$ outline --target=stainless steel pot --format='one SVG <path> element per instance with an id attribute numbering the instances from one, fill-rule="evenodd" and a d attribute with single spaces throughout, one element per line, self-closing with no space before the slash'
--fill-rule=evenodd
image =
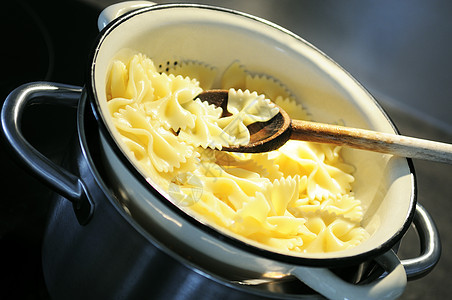
<path id="1" fill-rule="evenodd" d="M 285 298 L 289 299 L 320 298 L 318 294 L 293 277 L 275 279 L 247 277 L 245 273 L 237 274 L 235 270 L 219 270 L 207 261 L 195 261 L 173 245 L 163 243 L 143 229 L 128 213 L 119 200 L 122 196 L 114 193 L 102 162 L 98 126 L 81 88 L 53 83 L 38 82 L 21 86 L 10 94 L 3 107 L 1 117 L 3 132 L 17 159 L 38 178 L 57 192 L 43 243 L 43 270 L 50 295 L 55 299 L 141 299 L 145 298 L 160 299 L 209 299 L 216 296 L 226 299 L 240 299 Z M 37 152 L 22 136 L 20 128 L 22 113 L 27 105 L 36 104 L 53 104 L 77 107 L 77 136 L 64 166 L 57 166 Z M 422 252 L 419 257 L 402 261 L 408 279 L 419 278 L 428 273 L 438 262 L 441 248 L 438 232 L 432 219 L 422 206 L 417 204 L 414 221 L 420 240 Z M 371 261 L 332 270 L 345 281 L 364 284 L 385 276 Z"/>

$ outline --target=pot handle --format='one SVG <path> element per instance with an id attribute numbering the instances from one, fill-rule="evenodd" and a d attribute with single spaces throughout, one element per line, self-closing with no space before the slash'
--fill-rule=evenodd
<path id="1" fill-rule="evenodd" d="M 433 219 L 425 208 L 418 203 L 416 207 L 416 212 L 413 221 L 416 230 L 419 237 L 420 245 L 420 257 L 402 260 L 401 262 L 405 269 L 409 281 L 420 278 L 428 274 L 439 261 L 441 254 L 441 243 L 439 233 L 435 223 Z"/>
<path id="2" fill-rule="evenodd" d="M 98 26 L 99 32 L 105 27 L 112 21 L 117 18 L 131 11 L 142 8 L 152 6 L 157 4 L 149 1 L 126 1 L 111 5 L 105 8 L 100 14 L 98 18 Z"/>
<path id="3" fill-rule="evenodd" d="M 75 213 L 80 224 L 85 224 L 89 221 L 94 209 L 94 205 L 88 196 L 88 194 L 83 182 L 80 178 L 57 165 L 38 151 L 26 140 L 22 133 L 21 126 L 21 122 L 24 110 L 28 105 L 37 104 L 54 104 L 72 107 L 77 107 L 82 89 L 79 87 L 54 83 L 42 82 L 26 83 L 12 91 L 7 97 L 2 107 L 1 116 L 2 131 L 5 139 L 13 155 L 32 173 L 45 184 L 72 202 L 74 206 Z"/>

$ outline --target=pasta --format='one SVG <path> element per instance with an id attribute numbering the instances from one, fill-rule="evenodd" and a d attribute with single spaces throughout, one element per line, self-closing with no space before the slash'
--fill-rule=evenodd
<path id="1" fill-rule="evenodd" d="M 113 122 L 136 165 L 149 177 L 167 191 L 172 201 L 198 218 L 228 232 L 259 243 L 277 251 L 302 253 L 340 251 L 357 245 L 368 237 L 366 230 L 360 225 L 363 215 L 361 202 L 353 197 L 352 186 L 354 168 L 341 160 L 340 147 L 299 141 L 289 141 L 279 149 L 268 153 L 245 154 L 220 151 L 224 145 L 246 144 L 249 140 L 248 124 L 270 120 L 279 110 L 267 99 L 271 99 L 296 119 L 309 119 L 309 114 L 282 83 L 266 75 L 253 74 L 237 62 L 233 62 L 223 73 L 221 79 L 221 88 L 229 90 L 228 111 L 233 115 L 222 118 L 222 109 L 201 101 L 195 97 L 203 90 L 212 88 L 218 70 L 204 64 L 190 61 L 173 64 L 165 70 L 158 70 L 152 60 L 141 54 L 136 54 L 126 61 L 116 60 L 112 62 L 106 86 L 108 105 Z"/>

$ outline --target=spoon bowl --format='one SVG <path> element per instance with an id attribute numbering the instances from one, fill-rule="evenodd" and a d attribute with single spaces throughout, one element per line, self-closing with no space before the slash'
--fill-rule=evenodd
<path id="1" fill-rule="evenodd" d="M 268 152 L 279 148 L 283 145 L 290 139 L 332 144 L 383 153 L 391 154 L 403 157 L 416 158 L 452 164 L 452 145 L 444 143 L 409 137 L 393 134 L 384 133 L 367 130 L 300 120 L 292 120 L 288 114 L 282 108 L 277 106 L 280 110 L 273 118 L 265 122 L 256 122 L 247 126 L 250 133 L 250 140 L 248 144 L 244 145 L 233 145 L 221 148 L 224 151 L 250 153 Z M 223 108 L 222 118 L 231 114 L 227 111 L 228 95 L 228 90 L 208 90 L 199 94 L 197 98 L 210 104 Z"/>
<path id="2" fill-rule="evenodd" d="M 279 112 L 272 118 L 268 121 L 264 122 L 256 122 L 249 125 L 247 127 L 250 133 L 250 140 L 248 144 L 244 145 L 237 145 L 223 146 L 221 150 L 225 151 L 236 152 L 253 153 L 268 152 L 277 149 L 286 143 L 291 138 L 291 118 L 284 110 L 277 106 L 279 108 Z M 222 117 L 228 116 L 231 114 L 227 111 L 228 95 L 228 90 L 208 90 L 199 94 L 197 98 L 210 104 L 212 104 L 223 109 Z"/>

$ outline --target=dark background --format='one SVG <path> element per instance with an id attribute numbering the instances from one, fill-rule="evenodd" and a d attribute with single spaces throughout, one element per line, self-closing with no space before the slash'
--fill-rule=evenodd
<path id="1" fill-rule="evenodd" d="M 271 20 L 305 38 L 337 61 L 374 94 L 390 115 L 402 134 L 443 141 L 452 143 L 452 87 L 451 83 L 452 54 L 452 1 L 298 1 L 294 0 L 210 1 L 188 1 L 209 4 L 241 10 Z M 103 7 L 115 2 L 107 0 L 64 1 L 44 0 L 5 1 L 1 8 L 2 67 L 0 81 L 0 98 L 1 104 L 11 90 L 23 83 L 40 80 L 51 81 L 82 86 L 89 53 L 97 33 L 97 17 Z M 1 185 L 0 216 L 0 299 L 49 299 L 42 275 L 40 251 L 42 237 L 51 200 L 51 191 L 23 170 L 11 159 L 3 143 L 0 149 Z M 410 282 L 402 299 L 448 299 L 451 280 L 452 221 L 450 215 L 452 208 L 452 166 L 414 160 L 418 180 L 419 200 L 433 216 L 439 228 L 443 245 L 443 255 L 437 267 L 426 277 Z M 74 133 L 75 112 L 70 109 L 35 106 L 26 111 L 23 129 L 27 137 L 40 150 L 55 161 L 59 162 Z M 417 255 L 418 242 L 412 229 L 402 244 L 400 256 L 404 258 Z M 154 1 L 162 4 L 171 1 Z"/>
<path id="2" fill-rule="evenodd" d="M 84 81 L 84 72 L 89 51 L 97 33 L 96 21 L 100 9 L 79 1 L 28 0 L 20 1 L 6 1 L 2 4 L 1 15 L 2 61 L 0 98 L 2 103 L 9 92 L 23 83 L 42 80 L 72 84 L 82 86 Z M 0 299 L 49 299 L 44 283 L 41 266 L 41 241 L 46 222 L 52 192 L 27 173 L 10 157 L 6 148 L 2 143 L 0 153 L 0 170 L 2 171 L 0 209 Z M 60 161 L 72 135 L 75 118 L 75 111 L 49 106 L 34 106 L 25 111 L 23 129 L 24 133 L 37 148 L 55 161 Z"/>

